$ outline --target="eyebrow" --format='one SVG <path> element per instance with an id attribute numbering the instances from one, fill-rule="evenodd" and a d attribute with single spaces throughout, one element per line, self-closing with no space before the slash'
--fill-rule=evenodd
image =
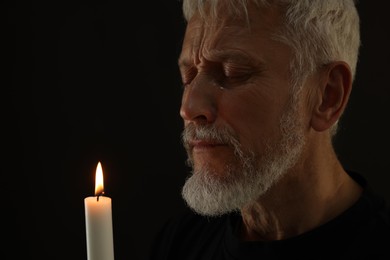
<path id="1" fill-rule="evenodd" d="M 225 50 L 212 50 L 205 55 L 205 59 L 210 61 L 225 62 L 232 62 L 241 63 L 247 65 L 255 65 L 264 67 L 266 65 L 265 64 L 264 60 L 260 59 L 255 59 L 245 52 L 240 50 L 234 49 L 227 49 Z M 179 57 L 178 62 L 179 67 L 185 67 L 192 66 L 194 62 L 191 62 L 191 58 L 187 58 L 187 55 L 183 56 L 185 57 L 181 56 Z M 192 55 L 189 56 L 192 57 Z"/>

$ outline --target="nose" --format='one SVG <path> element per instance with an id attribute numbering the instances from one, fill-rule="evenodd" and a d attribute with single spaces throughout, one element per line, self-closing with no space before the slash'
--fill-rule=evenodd
<path id="1" fill-rule="evenodd" d="M 183 93 L 180 111 L 180 114 L 185 123 L 191 122 L 197 124 L 206 124 L 214 122 L 216 118 L 217 113 L 217 109 L 218 87 L 216 87 L 215 81 L 207 75 L 197 75 L 193 80 L 190 85 L 186 86 Z"/>

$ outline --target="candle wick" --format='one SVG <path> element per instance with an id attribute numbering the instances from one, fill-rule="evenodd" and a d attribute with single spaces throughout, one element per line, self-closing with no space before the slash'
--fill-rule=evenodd
<path id="1" fill-rule="evenodd" d="M 104 191 L 100 192 L 102 193 L 97 194 L 97 201 L 99 201 L 99 197 L 103 195 L 104 193 Z"/>

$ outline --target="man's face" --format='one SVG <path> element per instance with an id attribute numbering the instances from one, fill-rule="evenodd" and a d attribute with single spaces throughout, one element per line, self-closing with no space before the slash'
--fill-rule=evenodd
<path id="1" fill-rule="evenodd" d="M 189 21 L 186 32 L 179 61 L 184 87 L 180 112 L 184 122 L 183 141 L 188 154 L 188 160 L 193 169 L 193 174 L 187 181 L 183 189 L 183 195 L 189 205 L 199 212 L 208 215 L 222 214 L 240 207 L 264 193 L 295 161 L 303 144 L 301 123 L 298 103 L 292 101 L 289 66 L 291 58 L 291 53 L 288 47 L 272 39 L 272 35 L 279 23 L 277 11 L 258 13 L 250 12 L 251 28 L 242 20 L 228 18 L 220 20 L 217 24 L 207 24 L 196 16 Z"/>

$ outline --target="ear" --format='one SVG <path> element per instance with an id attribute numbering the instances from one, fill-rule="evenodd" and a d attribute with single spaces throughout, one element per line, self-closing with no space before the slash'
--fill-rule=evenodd
<path id="1" fill-rule="evenodd" d="M 320 82 L 320 87 L 318 103 L 313 108 L 313 112 L 311 122 L 311 126 L 317 131 L 324 131 L 332 127 L 340 118 L 348 102 L 352 87 L 352 75 L 351 70 L 348 64 L 344 62 L 335 62 L 326 66 L 324 70 L 321 71 Z"/>

